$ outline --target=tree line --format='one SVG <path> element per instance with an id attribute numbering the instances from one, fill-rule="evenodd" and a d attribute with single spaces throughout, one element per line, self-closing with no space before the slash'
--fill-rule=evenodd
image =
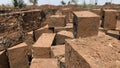
<path id="1" fill-rule="evenodd" d="M 15 8 L 16 7 L 21 8 L 27 5 L 24 3 L 24 0 L 11 0 L 14 2 L 12 2 Z M 73 4 L 77 5 L 79 1 L 80 0 L 71 0 L 67 3 L 66 4 L 65 0 L 61 0 L 61 5 L 65 6 L 65 5 L 73 3 Z M 37 5 L 38 4 L 38 0 L 30 0 L 28 1 L 34 5 Z M 94 1 L 95 2 L 94 5 L 97 5 L 98 4 L 98 0 L 91 0 L 89 1 Z M 82 0 L 84 5 L 85 3 L 86 5 L 86 0 Z M 111 1 L 112 3 L 112 0 Z"/>

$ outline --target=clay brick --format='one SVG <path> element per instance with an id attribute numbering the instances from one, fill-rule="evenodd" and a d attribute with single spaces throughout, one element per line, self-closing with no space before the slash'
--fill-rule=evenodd
<path id="1" fill-rule="evenodd" d="M 9 53 L 8 57 L 9 57 L 10 68 L 29 68 L 29 66 L 27 54 L 27 44 L 26 43 L 23 43 L 19 44 L 15 46 L 8 49 L 8 55 Z"/>
<path id="2" fill-rule="evenodd" d="M 51 17 L 50 15 L 50 20 L 49 27 L 64 27 L 66 24 L 66 16 L 64 15 L 52 15 Z"/>
<path id="3" fill-rule="evenodd" d="M 74 36 L 72 32 L 68 31 L 61 31 L 57 33 L 55 39 L 55 43 L 56 45 L 60 45 L 65 44 L 65 39 L 70 39 L 74 38 Z"/>
<path id="4" fill-rule="evenodd" d="M 65 45 L 55 45 L 57 46 L 52 46 L 51 49 L 51 56 L 54 58 L 62 56 L 62 58 L 65 54 Z"/>
<path id="5" fill-rule="evenodd" d="M 35 36 L 37 40 L 42 34 L 43 33 L 53 33 L 53 31 L 49 29 L 48 25 L 47 25 L 43 27 L 42 26 L 39 30 L 38 28 L 35 32 Z"/>
<path id="6" fill-rule="evenodd" d="M 51 46 L 54 40 L 54 38 L 56 34 L 52 33 L 43 33 L 36 42 L 33 46 L 33 57 L 36 58 L 50 58 L 51 56 L 50 51 L 51 53 Z"/>
<path id="7" fill-rule="evenodd" d="M 74 30 L 74 34 L 76 38 L 81 37 L 88 37 L 93 36 L 98 34 L 98 30 L 100 21 L 100 17 L 97 15 L 91 12 L 87 11 L 75 11 L 77 12 L 73 12 L 74 17 L 73 22 L 74 20 L 73 24 L 74 22 L 74 28 L 73 26 Z"/>
<path id="8" fill-rule="evenodd" d="M 119 52 L 120 48 L 119 46 L 120 42 L 116 39 L 112 37 L 108 36 L 104 34 L 102 34 L 96 37 L 91 37 L 82 39 L 66 40 L 65 50 L 65 54 L 66 68 L 119 68 L 120 66 L 120 56 Z"/>
<path id="9" fill-rule="evenodd" d="M 56 33 L 63 30 L 69 31 L 73 32 L 73 24 L 71 23 L 67 23 L 65 27 L 54 27 L 54 32 Z"/>
<path id="10" fill-rule="evenodd" d="M 102 24 L 102 26 L 106 29 L 115 29 L 116 28 L 117 20 L 117 11 L 115 10 L 105 10 L 103 11 L 104 15 L 104 18 Z"/>
<path id="11" fill-rule="evenodd" d="M 5 51 L 0 51 L 0 68 L 9 68 L 8 57 L 6 55 Z"/>
<path id="12" fill-rule="evenodd" d="M 90 11 L 100 16 L 100 19 L 102 19 L 102 10 L 100 9 L 93 9 Z"/>
<path id="13" fill-rule="evenodd" d="M 57 61 L 56 59 L 36 59 L 36 58 L 32 60 L 30 68 L 58 68 Z"/>

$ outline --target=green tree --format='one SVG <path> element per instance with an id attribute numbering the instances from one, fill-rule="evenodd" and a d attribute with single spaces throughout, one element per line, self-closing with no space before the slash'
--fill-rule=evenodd
<path id="1" fill-rule="evenodd" d="M 29 0 L 30 3 L 33 3 L 33 5 L 37 5 L 38 1 L 39 0 Z"/>
<path id="2" fill-rule="evenodd" d="M 98 0 L 95 0 L 95 5 L 99 4 L 98 3 Z"/>
<path id="3" fill-rule="evenodd" d="M 80 0 L 71 0 L 72 3 L 77 4 L 78 4 L 78 1 Z"/>
<path id="4" fill-rule="evenodd" d="M 26 5 L 23 0 L 13 0 L 13 2 L 12 2 L 14 6 L 14 7 L 19 8 L 25 7 Z"/>
<path id="5" fill-rule="evenodd" d="M 61 3 L 64 7 L 66 4 L 63 0 L 62 0 Z"/>

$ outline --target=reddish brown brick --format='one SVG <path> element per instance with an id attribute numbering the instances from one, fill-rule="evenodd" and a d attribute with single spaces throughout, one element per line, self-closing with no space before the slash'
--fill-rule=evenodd
<path id="1" fill-rule="evenodd" d="M 51 56 L 50 51 L 51 53 L 51 46 L 54 40 L 55 34 L 53 33 L 43 33 L 36 42 L 33 46 L 33 57 L 36 58 L 50 58 Z"/>
<path id="2" fill-rule="evenodd" d="M 64 27 L 66 24 L 66 16 L 64 15 L 52 15 L 50 18 L 49 28 L 50 27 Z"/>
<path id="3" fill-rule="evenodd" d="M 100 17 L 97 15 L 91 12 L 87 11 L 75 11 L 77 12 L 73 12 L 74 18 L 74 23 L 73 21 L 74 25 L 74 28 L 73 26 L 74 30 L 74 33 L 75 37 L 78 37 L 76 38 L 81 37 L 86 37 L 93 36 L 98 34 L 98 30 L 100 21 Z"/>
<path id="4" fill-rule="evenodd" d="M 67 23 L 65 27 L 54 27 L 54 32 L 56 33 L 63 30 L 69 31 L 73 32 L 73 24 L 71 23 Z"/>
<path id="5" fill-rule="evenodd" d="M 100 19 L 102 19 L 102 10 L 100 9 L 93 9 L 90 11 L 100 16 Z"/>
<path id="6" fill-rule="evenodd" d="M 19 44 L 15 46 L 8 49 L 8 55 L 10 64 L 10 68 L 29 68 L 29 66 L 27 54 L 27 44 L 23 43 Z"/>
<path id="7" fill-rule="evenodd" d="M 46 26 L 39 28 L 41 29 L 37 29 L 35 32 L 35 36 L 37 40 L 42 34 L 43 33 L 53 33 L 53 31 L 49 29 L 48 25 L 44 25 Z"/>
<path id="8" fill-rule="evenodd" d="M 104 12 L 104 18 L 102 24 L 102 26 L 106 29 L 115 29 L 116 28 L 117 20 L 117 11 L 115 10 L 104 10 L 103 14 Z"/>
<path id="9" fill-rule="evenodd" d="M 74 38 L 73 33 L 69 31 L 63 31 L 65 30 L 61 31 L 56 34 L 55 41 L 56 45 L 60 45 L 65 44 L 65 39 L 69 39 Z"/>
<path id="10" fill-rule="evenodd" d="M 120 66 L 120 56 L 119 52 L 120 48 L 119 46 L 120 42 L 116 39 L 112 37 L 108 36 L 104 34 L 102 34 L 96 37 L 91 37 L 82 39 L 66 40 L 66 42 L 65 49 L 66 47 L 65 54 L 66 68 L 119 68 Z"/>
<path id="11" fill-rule="evenodd" d="M 53 58 L 62 56 L 62 58 L 65 54 L 65 45 L 55 45 L 57 46 L 52 46 L 51 49 L 51 55 Z"/>
<path id="12" fill-rule="evenodd" d="M 32 60 L 30 68 L 58 68 L 57 62 L 58 63 L 56 59 L 36 59 L 36 58 Z"/>

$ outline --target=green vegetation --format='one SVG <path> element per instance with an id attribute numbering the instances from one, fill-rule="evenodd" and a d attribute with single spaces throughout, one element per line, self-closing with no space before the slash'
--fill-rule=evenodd
<path id="1" fill-rule="evenodd" d="M 78 0 L 71 0 L 71 2 L 77 5 L 78 4 Z"/>
<path id="2" fill-rule="evenodd" d="M 38 1 L 39 0 L 29 0 L 30 3 L 33 3 L 33 5 L 37 5 Z"/>
<path id="3" fill-rule="evenodd" d="M 26 5 L 23 0 L 13 0 L 13 2 L 12 3 L 15 8 L 22 8 L 26 6 Z"/>
<path id="4" fill-rule="evenodd" d="M 64 7 L 66 4 L 63 0 L 62 0 L 61 3 Z"/>

